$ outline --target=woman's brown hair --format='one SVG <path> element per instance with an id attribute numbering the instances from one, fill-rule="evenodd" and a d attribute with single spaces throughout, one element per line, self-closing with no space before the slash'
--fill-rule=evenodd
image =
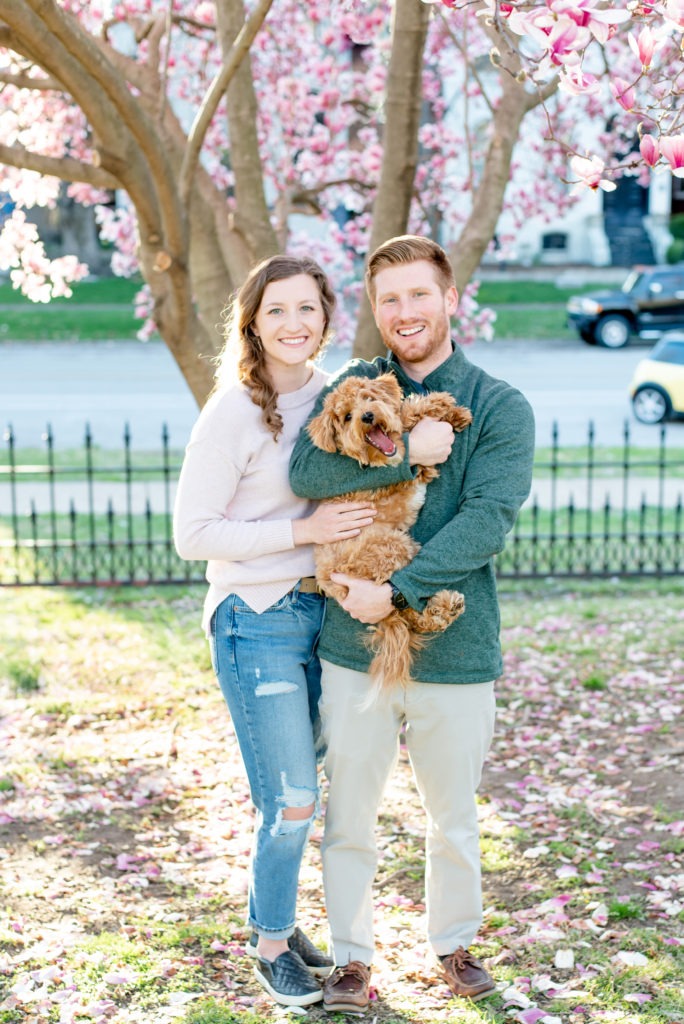
<path id="1" fill-rule="evenodd" d="M 252 401 L 262 409 L 264 422 L 276 440 L 283 429 L 282 419 L 277 410 L 278 395 L 267 371 L 263 346 L 254 329 L 254 322 L 262 301 L 266 287 L 273 282 L 304 274 L 313 278 L 318 288 L 324 316 L 324 327 L 322 343 L 314 356 L 318 354 L 328 339 L 336 301 L 328 277 L 312 258 L 287 255 L 274 255 L 255 265 L 223 314 L 225 345 L 217 361 L 216 388 L 220 388 L 237 369 L 237 377 L 249 390 Z M 237 368 L 234 360 L 237 352 Z"/>

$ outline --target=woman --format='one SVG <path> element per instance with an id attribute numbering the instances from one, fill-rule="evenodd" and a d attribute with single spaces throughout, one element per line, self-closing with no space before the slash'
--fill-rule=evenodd
<path id="1" fill-rule="evenodd" d="M 327 376 L 312 364 L 328 336 L 335 300 L 326 276 L 312 259 L 278 255 L 259 263 L 251 272 L 235 298 L 226 323 L 226 343 L 218 365 L 217 386 L 192 431 L 180 477 L 174 514 L 175 543 L 181 558 L 207 560 L 208 589 L 202 621 L 209 637 L 214 669 L 231 714 L 257 813 L 250 874 L 248 921 L 254 933 L 247 949 L 256 956 L 255 977 L 279 1004 L 305 1006 L 322 999 L 319 977 L 333 966 L 294 924 L 300 861 L 316 811 L 318 794 L 314 735 L 320 691 L 320 667 L 314 650 L 323 620 L 324 600 L 315 587 L 313 545 L 356 535 L 372 520 L 374 511 L 362 503 L 312 505 L 292 494 L 288 481 L 288 464 L 294 443 Z"/>

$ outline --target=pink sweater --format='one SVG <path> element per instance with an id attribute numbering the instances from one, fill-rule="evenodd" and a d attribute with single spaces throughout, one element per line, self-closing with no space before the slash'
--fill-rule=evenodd
<path id="1" fill-rule="evenodd" d="M 278 407 L 284 426 L 277 443 L 263 422 L 261 409 L 252 402 L 248 392 L 240 383 L 213 395 L 201 412 L 190 436 L 180 476 L 174 508 L 174 541 L 181 559 L 208 561 L 206 576 L 210 584 L 201 624 L 207 631 L 214 611 L 226 596 L 235 593 L 259 614 L 287 593 L 300 577 L 314 574 L 313 545 L 293 545 L 292 520 L 307 516 L 313 509 L 312 503 L 294 496 L 288 481 L 289 460 L 297 437 L 328 377 L 318 368 L 303 389 L 279 396 Z"/>

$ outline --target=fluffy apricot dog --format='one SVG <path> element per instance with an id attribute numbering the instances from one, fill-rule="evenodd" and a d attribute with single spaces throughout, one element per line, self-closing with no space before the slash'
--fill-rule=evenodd
<path id="1" fill-rule="evenodd" d="M 308 430 L 313 443 L 325 452 L 339 452 L 357 460 L 362 467 L 401 463 L 406 452 L 402 436 L 425 417 L 446 421 L 457 431 L 461 431 L 473 421 L 470 410 L 456 404 L 451 394 L 440 392 L 404 398 L 394 374 L 386 373 L 374 379 L 352 376 L 345 379 L 326 397 L 321 413 L 310 422 Z M 416 520 L 424 501 L 426 484 L 438 476 L 438 468 L 420 466 L 413 480 L 386 487 L 341 495 L 332 501 L 370 500 L 377 509 L 376 519 L 355 538 L 316 546 L 316 574 L 319 585 L 326 595 L 341 600 L 346 596 L 346 589 L 332 582 L 329 574 L 337 571 L 383 584 L 396 571 L 409 563 L 419 551 L 419 545 L 408 532 Z M 464 610 L 464 598 L 459 592 L 443 590 L 430 597 L 422 614 L 410 608 L 402 611 L 395 610 L 368 632 L 367 643 L 374 656 L 369 670 L 379 693 L 397 685 L 406 686 L 410 683 L 413 654 L 424 646 L 428 634 L 445 630 Z"/>

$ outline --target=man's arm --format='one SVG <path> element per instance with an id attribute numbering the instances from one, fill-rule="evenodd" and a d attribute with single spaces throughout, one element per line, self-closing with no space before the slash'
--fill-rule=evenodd
<path id="1" fill-rule="evenodd" d="M 428 597 L 442 589 L 457 590 L 468 573 L 480 568 L 504 548 L 506 535 L 514 525 L 519 509 L 529 494 L 531 488 L 535 433 L 533 413 L 527 399 L 512 388 L 509 393 L 496 400 L 485 417 L 477 443 L 468 463 L 457 513 L 441 530 L 425 543 L 410 564 L 392 575 L 392 581 L 414 608 L 422 608 Z M 387 595 L 383 593 L 378 599 L 384 601 Z"/>

